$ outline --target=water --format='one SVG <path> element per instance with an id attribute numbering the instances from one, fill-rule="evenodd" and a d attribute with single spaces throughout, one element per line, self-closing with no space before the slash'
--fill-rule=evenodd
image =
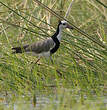
<path id="1" fill-rule="evenodd" d="M 11 94 L 3 95 L 1 93 L 0 98 L 0 110 L 48 110 L 46 109 L 53 110 L 62 110 L 67 107 L 69 108 L 66 110 L 75 110 L 77 107 L 77 110 L 84 108 L 88 109 L 92 108 L 92 110 L 107 110 L 107 96 L 98 97 L 94 95 L 90 97 L 87 97 L 85 94 L 81 99 L 81 95 L 77 94 L 74 94 L 72 91 L 63 89 L 58 90 L 56 89 L 57 90 L 47 91 L 37 91 L 33 94 L 20 95 L 15 95 Z M 83 109 L 84 110 L 86 109 Z"/>

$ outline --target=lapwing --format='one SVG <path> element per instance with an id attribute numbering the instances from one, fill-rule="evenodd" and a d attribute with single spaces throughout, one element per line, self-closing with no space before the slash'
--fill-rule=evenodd
<path id="1" fill-rule="evenodd" d="M 35 42 L 31 44 L 29 44 L 22 46 L 17 47 L 13 47 L 12 50 L 14 50 L 13 53 L 24 53 L 22 52 L 28 53 L 32 53 L 34 55 L 39 56 L 37 63 L 40 59 L 40 57 L 44 56 L 45 57 L 50 57 L 50 58 L 53 63 L 52 57 L 51 59 L 52 54 L 54 54 L 58 49 L 60 45 L 62 34 L 62 30 L 65 28 L 73 29 L 73 27 L 68 24 L 67 21 L 63 20 L 64 21 L 60 21 L 57 27 L 57 29 L 55 33 L 50 37 L 42 41 Z"/>

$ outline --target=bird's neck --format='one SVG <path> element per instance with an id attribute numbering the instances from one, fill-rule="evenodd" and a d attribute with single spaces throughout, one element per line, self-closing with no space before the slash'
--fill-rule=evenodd
<path id="1" fill-rule="evenodd" d="M 59 29 L 59 33 L 56 35 L 58 36 L 56 36 L 60 43 L 61 40 L 62 34 L 62 29 Z"/>
<path id="2" fill-rule="evenodd" d="M 62 29 L 58 27 L 60 26 L 58 26 L 56 31 L 54 35 L 51 37 L 57 38 L 60 43 L 62 35 Z"/>
<path id="3" fill-rule="evenodd" d="M 58 49 L 60 45 L 61 37 L 62 29 L 59 28 L 59 24 L 55 33 L 52 37 L 52 38 L 55 43 L 55 45 L 50 51 L 51 54 L 55 53 Z"/>

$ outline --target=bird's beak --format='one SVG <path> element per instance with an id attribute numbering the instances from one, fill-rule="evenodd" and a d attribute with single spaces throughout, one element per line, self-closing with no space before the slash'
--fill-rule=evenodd
<path id="1" fill-rule="evenodd" d="M 67 27 L 65 28 L 74 29 L 73 27 L 68 24 L 67 23 Z"/>

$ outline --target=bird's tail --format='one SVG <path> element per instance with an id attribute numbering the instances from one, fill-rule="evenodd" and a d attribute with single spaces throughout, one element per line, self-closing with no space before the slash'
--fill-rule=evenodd
<path id="1" fill-rule="evenodd" d="M 21 53 L 25 52 L 25 49 L 30 45 L 24 45 L 26 46 L 18 47 L 13 47 L 12 50 L 15 50 L 11 53 L 15 54 L 13 53 Z"/>

